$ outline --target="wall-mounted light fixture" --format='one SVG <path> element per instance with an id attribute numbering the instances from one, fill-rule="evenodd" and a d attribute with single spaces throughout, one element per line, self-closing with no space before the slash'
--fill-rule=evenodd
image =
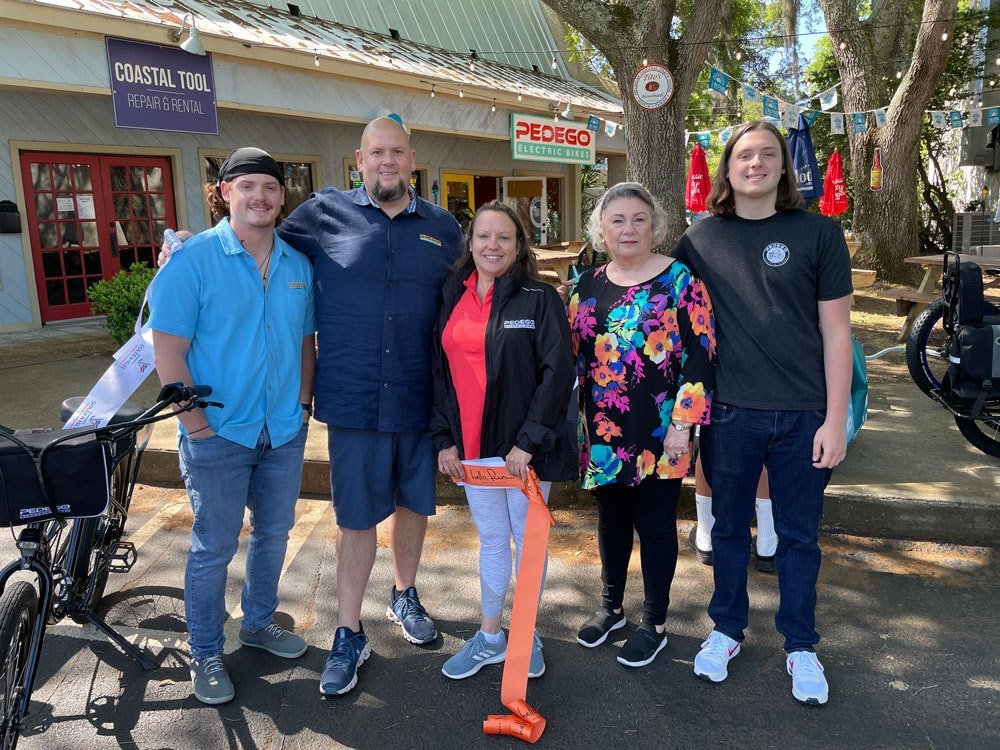
<path id="1" fill-rule="evenodd" d="M 190 25 L 188 37 L 184 42 L 179 45 L 181 49 L 191 54 L 202 56 L 207 55 L 200 39 L 199 33 L 196 27 L 194 17 L 192 13 L 186 13 L 183 18 L 180 29 L 171 33 L 171 37 L 175 43 L 179 42 L 183 34 L 188 19 L 190 19 Z"/>

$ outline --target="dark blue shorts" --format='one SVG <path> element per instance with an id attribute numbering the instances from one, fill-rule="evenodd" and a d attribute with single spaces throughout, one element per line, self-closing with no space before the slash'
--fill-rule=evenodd
<path id="1" fill-rule="evenodd" d="M 425 432 L 384 432 L 328 426 L 328 443 L 331 472 L 331 488 L 337 523 L 341 527 L 354 530 L 369 530 L 387 518 L 400 506 L 420 515 L 431 516 L 435 514 L 436 458 L 429 435 Z"/>

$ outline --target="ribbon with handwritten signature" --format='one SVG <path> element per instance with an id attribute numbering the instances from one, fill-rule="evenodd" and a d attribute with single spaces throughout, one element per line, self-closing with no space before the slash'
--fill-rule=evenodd
<path id="1" fill-rule="evenodd" d="M 536 473 L 529 467 L 527 483 L 523 482 L 500 466 L 482 466 L 463 464 L 465 476 L 462 483 L 477 486 L 521 489 L 529 501 L 529 505 L 510 621 L 508 644 L 501 686 L 501 702 L 513 713 L 506 715 L 489 715 L 483 726 L 484 734 L 511 736 L 533 744 L 541 737 L 547 721 L 526 702 L 528 673 L 550 527 L 556 523 L 544 501 Z"/>

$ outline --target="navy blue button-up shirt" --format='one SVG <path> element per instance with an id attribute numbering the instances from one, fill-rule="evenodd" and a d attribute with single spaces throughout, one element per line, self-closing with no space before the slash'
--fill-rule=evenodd
<path id="1" fill-rule="evenodd" d="M 315 418 L 332 426 L 393 432 L 428 430 L 432 396 L 430 352 L 441 287 L 461 249 L 461 231 L 455 219 L 443 209 L 416 197 L 404 211 L 391 219 L 360 188 L 346 192 L 330 188 L 315 193 L 280 224 L 279 236 L 313 261 L 319 353 L 315 391 Z"/>

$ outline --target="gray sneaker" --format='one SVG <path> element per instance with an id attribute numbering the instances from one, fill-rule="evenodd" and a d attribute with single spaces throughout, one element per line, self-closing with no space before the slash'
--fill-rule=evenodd
<path id="1" fill-rule="evenodd" d="M 240 629 L 239 640 L 243 645 L 263 649 L 274 655 L 285 658 L 295 658 L 304 654 L 308 648 L 304 639 L 297 635 L 280 627 L 273 622 L 264 628 L 254 631 Z"/>
<path id="2" fill-rule="evenodd" d="M 193 685 L 193 693 L 198 700 L 206 704 L 213 705 L 223 704 L 232 700 L 234 696 L 234 690 L 233 685 L 225 669 L 220 656 L 214 656 L 201 659 L 192 659 L 190 666 L 190 672 Z"/>
<path id="3" fill-rule="evenodd" d="M 489 643 L 485 638 L 481 630 L 477 630 L 474 636 L 463 645 L 459 652 L 446 661 L 442 668 L 442 673 L 447 677 L 458 680 L 466 678 L 476 674 L 483 666 L 500 663 L 505 660 L 507 647 L 506 640 L 501 631 L 500 642 L 495 645 Z"/>
<path id="4" fill-rule="evenodd" d="M 537 632 L 534 632 L 533 644 L 530 658 L 528 676 L 530 678 L 536 678 L 541 676 L 545 671 L 545 663 L 542 651 L 543 646 L 540 638 Z"/>

